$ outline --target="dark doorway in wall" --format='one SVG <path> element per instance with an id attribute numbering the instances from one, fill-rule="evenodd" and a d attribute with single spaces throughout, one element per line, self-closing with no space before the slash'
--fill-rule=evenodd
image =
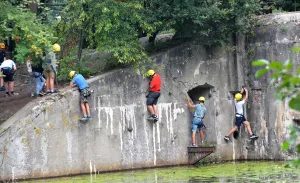
<path id="1" fill-rule="evenodd" d="M 198 104 L 199 102 L 199 97 L 201 96 L 205 97 L 205 101 L 204 105 L 207 109 L 206 114 L 204 120 L 203 120 L 206 127 L 204 131 L 205 135 L 205 140 L 204 140 L 207 144 L 214 145 L 216 144 L 216 130 L 215 126 L 216 112 L 216 105 L 215 107 L 216 102 L 214 101 L 213 92 L 213 88 L 215 87 L 209 84 L 205 83 L 204 85 L 200 85 L 195 87 L 188 91 L 188 94 L 194 104 Z M 200 142 L 200 138 L 198 134 L 196 137 L 197 138 L 196 143 Z M 190 120 L 192 120 L 193 116 L 192 114 Z"/>
<path id="2" fill-rule="evenodd" d="M 194 103 L 197 102 L 199 97 L 201 96 L 205 97 L 206 100 L 208 100 L 212 95 L 211 91 L 213 87 L 213 86 L 206 83 L 204 85 L 200 85 L 188 91 L 188 94 L 191 99 Z"/>

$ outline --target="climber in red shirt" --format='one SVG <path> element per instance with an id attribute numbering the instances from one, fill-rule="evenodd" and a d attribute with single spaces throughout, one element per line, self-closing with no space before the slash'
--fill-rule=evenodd
<path id="1" fill-rule="evenodd" d="M 148 109 L 151 114 L 151 116 L 147 119 L 151 120 L 155 120 L 153 121 L 156 122 L 158 121 L 158 116 L 157 103 L 158 99 L 160 96 L 161 78 L 160 75 L 153 70 L 149 70 L 147 73 L 147 75 L 150 79 L 149 86 L 149 94 L 146 96 L 147 100 L 146 104 Z"/>

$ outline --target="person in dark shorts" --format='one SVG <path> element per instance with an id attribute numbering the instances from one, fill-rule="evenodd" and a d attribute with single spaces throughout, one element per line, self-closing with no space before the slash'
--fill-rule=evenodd
<path id="1" fill-rule="evenodd" d="M 14 61 L 9 59 L 3 61 L 1 65 L 0 64 L 0 68 L 2 72 L 5 76 L 3 79 L 4 81 L 6 93 L 6 96 L 9 96 L 14 95 L 14 79 L 13 77 L 16 70 L 16 65 Z"/>
<path id="2" fill-rule="evenodd" d="M 4 50 L 5 46 L 3 42 L 0 48 L 0 66 L 2 64 L 5 59 L 6 61 L 6 55 Z M 0 90 L 3 91 L 5 90 L 3 79 L 4 78 L 0 77 Z"/>
<path id="3" fill-rule="evenodd" d="M 70 81 L 70 86 L 73 87 L 77 86 L 80 92 L 80 103 L 83 115 L 83 117 L 81 120 L 81 121 L 85 121 L 89 119 L 91 119 L 90 108 L 88 101 L 88 99 L 90 96 L 91 92 L 90 92 L 88 84 L 85 79 L 81 74 L 76 74 L 76 72 L 75 71 L 71 71 L 69 74 L 69 75 L 72 79 L 71 83 Z"/>
<path id="4" fill-rule="evenodd" d="M 243 105 L 247 102 L 248 96 L 248 91 L 246 88 L 242 88 L 240 93 L 235 94 L 235 106 L 236 110 L 235 119 L 235 125 L 224 138 L 225 141 L 229 141 L 230 140 L 229 136 L 233 133 L 238 130 L 238 129 L 241 125 L 242 124 L 246 126 L 248 131 L 250 135 L 250 139 L 255 139 L 259 137 L 257 135 L 252 132 L 250 124 L 246 119 L 244 115 Z M 245 97 L 243 100 L 243 95 L 242 97 L 243 92 L 245 92 Z"/>
<path id="5" fill-rule="evenodd" d="M 146 96 L 147 100 L 146 102 L 148 111 L 152 114 L 151 115 L 148 119 L 150 120 L 154 120 L 154 122 L 157 122 L 158 120 L 158 113 L 157 106 L 158 98 L 160 97 L 161 79 L 160 75 L 153 70 L 149 70 L 147 73 L 147 75 L 150 79 L 149 86 L 149 94 Z"/>

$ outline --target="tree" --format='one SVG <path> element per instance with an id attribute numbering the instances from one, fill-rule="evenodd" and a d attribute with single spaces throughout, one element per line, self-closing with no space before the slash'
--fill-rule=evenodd
<path id="1" fill-rule="evenodd" d="M 261 59 L 253 62 L 252 65 L 255 66 L 264 66 L 264 68 L 256 72 L 255 76 L 260 77 L 268 72 L 272 73 L 271 77 L 272 79 L 270 83 L 272 85 L 277 84 L 276 89 L 276 93 L 278 100 L 285 100 L 285 99 L 289 101 L 289 107 L 295 110 L 300 111 L 300 67 L 296 69 L 296 72 L 292 72 L 293 65 L 290 59 L 287 59 L 284 64 L 278 61 L 270 62 L 266 60 Z M 290 146 L 295 145 L 297 153 L 300 153 L 300 145 L 299 141 L 300 137 L 300 126 L 294 125 L 290 127 L 290 136 L 289 140 L 283 143 L 282 148 L 283 150 L 287 150 Z M 300 53 L 300 47 L 296 47 L 292 48 L 292 53 Z M 300 157 L 294 161 L 294 165 L 299 166 L 300 164 Z"/>
<path id="2" fill-rule="evenodd" d="M 44 24 L 37 18 L 35 14 L 30 11 L 29 6 L 30 1 L 10 1 L 0 0 L 1 7 L 0 16 L 0 40 L 4 41 L 5 40 L 11 39 L 15 42 L 16 46 L 14 52 L 14 58 L 16 62 L 20 63 L 24 63 L 28 57 L 34 61 L 32 62 L 38 62 L 38 57 L 43 54 L 44 51 L 50 49 L 52 44 L 57 38 L 55 37 L 51 26 Z"/>
<path id="3" fill-rule="evenodd" d="M 62 13 L 62 20 L 59 27 L 62 34 L 65 35 L 76 36 L 80 40 L 85 38 L 89 48 L 95 48 L 100 52 L 104 52 L 111 53 L 116 58 L 119 63 L 137 63 L 142 60 L 148 58 L 143 46 L 139 43 L 138 36 L 138 32 L 136 27 L 137 23 L 145 32 L 152 32 L 153 28 L 145 21 L 141 11 L 143 7 L 139 1 L 135 0 L 127 1 L 105 0 L 98 1 L 90 0 L 80 1 L 70 0 L 66 7 Z M 82 44 L 79 44 L 79 49 L 82 49 Z M 80 61 L 80 53 L 78 55 Z"/>
<path id="4" fill-rule="evenodd" d="M 194 0 L 185 1 L 179 0 L 143 0 L 144 6 L 143 12 L 149 23 L 154 26 L 155 29 L 153 37 L 160 31 L 171 29 L 175 29 L 175 38 L 200 38 L 202 43 L 210 45 L 221 44 L 228 42 L 231 38 L 229 34 L 249 31 L 249 27 L 253 25 L 251 16 L 261 10 L 259 0 L 204 0 L 206 1 Z"/>

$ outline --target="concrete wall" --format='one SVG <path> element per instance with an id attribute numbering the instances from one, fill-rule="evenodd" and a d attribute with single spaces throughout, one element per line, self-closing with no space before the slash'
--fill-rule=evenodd
<path id="1" fill-rule="evenodd" d="M 93 91 L 90 104 L 93 118 L 85 124 L 78 121 L 81 116 L 79 108 L 79 92 L 74 89 L 67 88 L 58 94 L 48 96 L 30 103 L 3 124 L 0 130 L 0 179 L 14 179 L 47 177 L 103 171 L 108 171 L 184 164 L 188 164 L 187 148 L 190 144 L 191 114 L 187 107 L 185 96 L 189 90 L 192 98 L 197 98 L 196 94 L 205 95 L 208 111 L 205 119 L 207 143 L 216 145 L 216 152 L 209 157 L 207 161 L 216 161 L 240 159 L 284 159 L 296 156 L 292 153 L 286 154 L 281 152 L 280 145 L 288 133 L 287 126 L 293 121 L 290 112 L 285 103 L 276 103 L 273 94 L 274 88 L 268 88 L 269 76 L 256 81 L 253 75 L 256 69 L 251 67 L 250 60 L 258 58 L 269 58 L 273 56 L 275 60 L 284 59 L 290 55 L 289 48 L 300 41 L 295 36 L 299 33 L 297 24 L 300 17 L 299 13 L 293 15 L 294 19 L 289 19 L 285 22 L 275 23 L 269 18 L 265 20 L 269 25 L 262 25 L 257 29 L 255 38 L 248 42 L 242 37 L 238 38 L 236 53 L 229 45 L 219 48 L 207 48 L 194 43 L 181 45 L 166 52 L 153 57 L 159 69 L 157 69 L 163 80 L 162 92 L 159 102 L 159 122 L 154 124 L 146 119 L 149 115 L 145 105 L 145 99 L 148 83 L 147 79 L 136 73 L 131 68 L 116 70 L 88 80 Z M 234 126 L 234 111 L 232 91 L 239 90 L 244 83 L 248 86 L 251 96 L 247 106 L 247 115 L 254 131 L 261 137 L 255 141 L 250 140 L 247 131 L 242 127 L 240 139 L 226 143 L 223 139 L 224 135 Z M 280 33 L 282 24 L 292 28 L 284 34 Z M 274 32 L 275 36 L 267 38 L 270 34 L 269 30 Z M 299 63 L 298 57 L 293 57 L 295 63 Z M 254 87 L 254 83 L 259 83 L 261 87 Z M 262 27 L 266 27 L 266 31 L 260 31 Z M 249 52 L 253 47 L 254 51 Z"/>

